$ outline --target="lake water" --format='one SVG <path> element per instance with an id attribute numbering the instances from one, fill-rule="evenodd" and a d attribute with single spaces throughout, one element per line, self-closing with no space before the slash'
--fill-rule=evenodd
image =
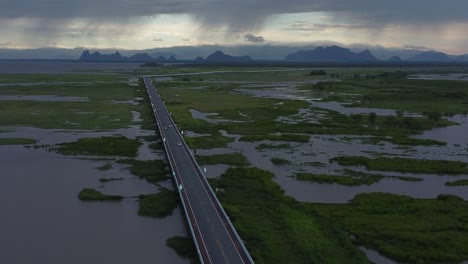
<path id="1" fill-rule="evenodd" d="M 0 146 L 0 153 L 2 169 L 0 176 L 0 206 L 2 213 L 0 220 L 0 249 L 0 263 L 154 263 L 189 263 L 176 255 L 173 250 L 165 246 L 165 239 L 178 235 L 183 236 L 187 234 L 181 210 L 177 209 L 171 217 L 159 219 L 137 216 L 138 202 L 135 198 L 128 198 L 121 202 L 82 202 L 76 197 L 81 188 L 90 187 L 102 190 L 104 193 L 131 196 L 159 192 L 157 187 L 131 175 L 120 167 L 116 167 L 109 171 L 102 172 L 94 168 L 104 165 L 107 161 L 94 161 L 69 158 L 41 149 L 27 149 L 22 146 Z M 124 177 L 124 180 L 101 184 L 98 179 L 102 177 Z"/>
<path id="2" fill-rule="evenodd" d="M 0 73 L 49 73 L 53 74 L 57 73 L 86 72 L 100 71 L 113 70 L 125 70 L 136 69 L 140 68 L 141 63 L 116 63 L 94 62 L 67 62 L 59 61 L 61 62 L 47 61 L 0 61 Z"/>

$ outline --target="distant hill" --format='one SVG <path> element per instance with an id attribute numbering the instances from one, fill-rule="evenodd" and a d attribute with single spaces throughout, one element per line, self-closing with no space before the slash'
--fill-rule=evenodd
<path id="1" fill-rule="evenodd" d="M 303 50 L 295 52 L 286 56 L 285 61 L 296 62 L 371 62 L 378 61 L 372 54 L 368 49 L 358 53 L 355 53 L 348 49 L 337 46 L 330 46 L 328 47 L 318 47 L 313 50 Z"/>
<path id="2" fill-rule="evenodd" d="M 150 56 L 146 53 L 138 53 L 133 55 L 129 57 L 122 56 L 118 51 L 112 54 L 102 54 L 98 52 L 91 53 L 87 50 L 82 53 L 82 54 L 79 59 L 80 61 L 95 62 L 151 62 L 156 60 Z"/>
<path id="3" fill-rule="evenodd" d="M 154 61 L 154 58 L 153 58 L 146 53 L 138 53 L 134 55 L 133 55 L 128 58 L 128 61 L 143 62 L 149 62 Z"/>
<path id="4" fill-rule="evenodd" d="M 403 60 L 398 56 L 393 56 L 386 61 L 390 62 L 403 62 Z"/>
<path id="5" fill-rule="evenodd" d="M 224 54 L 222 51 L 217 51 L 207 57 L 206 60 L 208 62 L 248 62 L 253 61 L 251 57 L 247 56 L 233 56 Z"/>
<path id="6" fill-rule="evenodd" d="M 453 58 L 457 61 L 462 62 L 468 62 L 468 54 L 464 54 L 466 55 L 455 56 L 455 58 Z"/>
<path id="7" fill-rule="evenodd" d="M 407 59 L 407 61 L 416 62 L 447 62 L 451 60 L 447 54 L 441 52 L 429 51 L 428 52 L 424 52 L 416 55 Z"/>

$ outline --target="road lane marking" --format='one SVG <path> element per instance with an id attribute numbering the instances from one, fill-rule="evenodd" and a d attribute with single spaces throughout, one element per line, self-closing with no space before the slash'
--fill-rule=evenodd
<path id="1" fill-rule="evenodd" d="M 216 240 L 216 242 L 218 246 L 220 249 L 221 253 L 224 258 L 226 262 L 227 263 L 229 264 L 229 262 L 225 255 L 225 254 L 219 241 L 220 240 Z"/>

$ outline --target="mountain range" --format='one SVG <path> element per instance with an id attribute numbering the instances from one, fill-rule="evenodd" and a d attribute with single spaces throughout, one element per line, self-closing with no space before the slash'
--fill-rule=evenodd
<path id="1" fill-rule="evenodd" d="M 352 45 L 344 46 L 331 43 L 333 45 L 281 46 L 266 45 L 234 46 L 207 45 L 195 46 L 186 46 L 140 50 L 121 50 L 117 52 L 106 49 L 91 53 L 83 48 L 68 49 L 54 48 L 28 49 L 21 50 L 0 48 L 0 59 L 58 59 L 75 60 L 79 58 L 83 61 L 118 61 L 141 62 L 151 61 L 162 62 L 181 60 L 191 60 L 211 62 L 248 62 L 254 60 L 267 60 L 294 62 L 345 62 L 356 63 L 386 61 L 394 63 L 402 62 L 468 62 L 468 55 L 449 55 L 441 52 L 424 50 L 399 48 L 385 48 L 380 46 L 358 45 Z"/>
<path id="2" fill-rule="evenodd" d="M 303 50 L 295 52 L 286 56 L 285 61 L 294 62 L 376 62 L 378 61 L 371 52 L 367 49 L 363 51 L 356 53 L 348 49 L 336 46 L 332 46 L 328 47 L 318 47 L 312 50 Z"/>

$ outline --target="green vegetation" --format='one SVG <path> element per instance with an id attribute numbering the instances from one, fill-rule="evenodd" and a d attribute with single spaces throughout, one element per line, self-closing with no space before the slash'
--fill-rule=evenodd
<path id="1" fill-rule="evenodd" d="M 361 107 L 382 108 L 421 113 L 426 113 L 429 118 L 435 119 L 442 114 L 447 114 L 464 113 L 468 112 L 468 105 L 465 103 L 468 98 L 468 89 L 466 82 L 458 81 L 430 80 L 411 80 L 407 79 L 407 74 L 395 72 L 389 72 L 382 74 L 377 74 L 363 78 L 345 79 L 339 82 L 322 82 L 315 85 L 304 85 L 301 89 L 309 89 L 322 92 L 326 96 L 329 101 L 349 102 L 351 100 L 355 102 L 350 107 Z"/>
<path id="2" fill-rule="evenodd" d="M 106 171 L 112 169 L 112 165 L 111 163 L 107 163 L 101 166 L 95 168 L 102 171 Z"/>
<path id="3" fill-rule="evenodd" d="M 163 150 L 164 147 L 161 141 L 157 141 L 159 142 L 155 142 L 148 145 L 148 149 L 149 148 L 153 150 Z"/>
<path id="4" fill-rule="evenodd" d="M 25 145 L 36 144 L 37 142 L 38 141 L 34 139 L 22 138 L 0 138 L 0 145 Z"/>
<path id="5" fill-rule="evenodd" d="M 200 166 L 201 165 L 207 165 L 224 164 L 234 166 L 246 166 L 250 165 L 250 163 L 246 157 L 240 153 L 232 153 L 230 154 L 220 154 L 208 156 L 202 156 L 198 155 L 197 154 L 196 159 Z"/>
<path id="6" fill-rule="evenodd" d="M 468 179 L 461 179 L 463 180 L 459 180 L 451 182 L 446 182 L 445 185 L 448 186 L 468 186 Z"/>
<path id="7" fill-rule="evenodd" d="M 79 139 L 75 142 L 65 143 L 59 144 L 59 146 L 56 150 L 60 153 L 66 155 L 85 155 L 108 156 L 117 156 L 136 157 L 139 148 L 142 143 L 136 139 L 129 139 L 125 137 L 121 136 L 116 136 L 114 137 L 84 138 Z"/>
<path id="8" fill-rule="evenodd" d="M 246 245 L 255 262 L 259 264 L 266 263 L 270 264 L 281 263 L 368 263 L 367 259 L 361 251 L 352 245 L 351 241 L 345 233 L 337 229 L 325 219 L 321 217 L 309 206 L 284 195 L 284 193 L 277 184 L 272 181 L 273 174 L 256 168 L 230 168 L 217 180 L 213 180 L 214 187 L 224 188 L 225 192 L 218 195 L 229 216 Z"/>
<path id="9" fill-rule="evenodd" d="M 100 192 L 94 189 L 90 188 L 84 188 L 78 195 L 78 199 L 85 201 L 98 201 L 117 200 L 121 200 L 125 197 L 118 195 L 109 195 L 103 194 Z"/>
<path id="10" fill-rule="evenodd" d="M 180 128 L 202 134 L 210 134 L 211 138 L 187 138 L 189 145 L 193 148 L 199 147 L 191 144 L 209 139 L 212 141 L 204 147 L 209 148 L 213 145 L 222 147 L 234 140 L 231 138 L 226 138 L 219 133 L 220 130 L 225 130 L 230 134 L 253 135 L 263 135 L 267 133 L 276 133 L 279 127 L 284 125 L 276 120 L 278 116 L 297 114 L 299 109 L 308 107 L 308 103 L 301 101 L 285 100 L 258 98 L 238 92 L 231 92 L 236 88 L 241 84 L 231 83 L 187 82 L 170 81 L 159 83 L 158 89 L 163 99 L 167 102 L 178 102 L 176 103 L 167 103 L 166 105 Z M 220 119 L 234 120 L 239 122 L 210 123 L 201 119 L 193 119 L 189 109 L 194 109 L 203 113 L 217 113 Z M 191 89 L 201 86 L 205 87 L 202 89 Z M 242 78 L 247 77 L 242 74 L 237 76 Z"/>
<path id="11" fill-rule="evenodd" d="M 275 158 L 271 158 L 271 162 L 276 165 L 281 166 L 286 165 L 290 165 L 291 163 L 291 161 L 285 159 L 279 158 L 273 157 Z"/>
<path id="12" fill-rule="evenodd" d="M 296 179 L 304 181 L 308 181 L 320 183 L 334 183 L 342 185 L 352 186 L 363 185 L 370 185 L 379 181 L 385 178 L 398 179 L 404 181 L 422 181 L 425 179 L 414 177 L 396 176 L 392 176 L 377 174 L 372 174 L 345 169 L 342 175 L 315 174 L 307 173 L 296 173 L 295 175 Z"/>
<path id="13" fill-rule="evenodd" d="M 392 176 L 390 177 L 396 178 L 403 181 L 414 182 L 424 181 L 424 179 L 423 178 L 415 177 L 399 176 Z"/>
<path id="14" fill-rule="evenodd" d="M 438 160 L 424 160 L 401 158 L 391 158 L 379 157 L 374 159 L 358 156 L 342 156 L 331 159 L 330 162 L 335 161 L 344 166 L 357 166 L 361 165 L 370 170 L 393 171 L 401 172 L 418 173 L 447 174 L 468 174 L 468 164 L 460 161 Z"/>
<path id="15" fill-rule="evenodd" d="M 400 195 L 381 193 L 373 193 L 369 194 L 359 194 L 349 204 L 337 205 L 312 205 L 320 214 L 341 227 L 347 232 L 354 236 L 357 242 L 369 248 L 375 249 L 380 253 L 402 263 L 458 263 L 468 259 L 468 207 L 467 201 L 452 195 L 442 195 L 435 199 L 416 199 Z"/>
<path id="16" fill-rule="evenodd" d="M 166 245 L 174 250 L 178 256 L 191 260 L 191 263 L 199 263 L 197 252 L 193 241 L 192 238 L 185 237 L 181 237 L 175 236 L 177 237 L 172 237 L 166 240 Z"/>
<path id="17" fill-rule="evenodd" d="M 116 162 L 123 164 L 131 165 L 129 168 L 131 173 L 144 179 L 151 183 L 156 183 L 170 179 L 170 178 L 166 169 L 166 164 L 161 160 L 140 161 L 138 160 L 126 159 L 124 160 L 119 160 Z"/>
<path id="18" fill-rule="evenodd" d="M 287 143 L 276 145 L 269 144 L 263 143 L 256 147 L 256 150 L 260 150 L 259 151 L 267 149 L 275 150 L 278 149 L 287 149 L 291 148 L 291 145 Z"/>
<path id="19" fill-rule="evenodd" d="M 122 180 L 126 178 L 119 177 L 121 178 L 100 178 L 100 179 L 99 181 L 103 183 L 107 182 L 116 181 Z"/>
<path id="20" fill-rule="evenodd" d="M 140 198 L 138 214 L 142 216 L 159 217 L 164 217 L 172 214 L 173 210 L 177 207 L 179 201 L 179 197 L 177 192 L 166 189 L 162 189 L 159 193 L 147 195 L 140 195 Z"/>
<path id="21" fill-rule="evenodd" d="M 364 174 L 364 172 L 361 176 L 331 175 L 320 174 L 302 173 L 296 173 L 295 175 L 296 179 L 304 181 L 308 181 L 320 183 L 336 183 L 342 185 L 352 186 L 359 185 L 370 185 L 379 181 L 385 177 L 383 175 L 373 174 Z"/>
<path id="22" fill-rule="evenodd" d="M 311 76 L 318 76 L 327 75 L 327 72 L 325 70 L 321 69 L 319 70 L 313 70 L 308 74 Z"/>
<path id="23" fill-rule="evenodd" d="M 288 141 L 293 142 L 308 143 L 310 139 L 310 135 L 289 134 L 283 134 L 281 135 L 260 135 L 244 136 L 239 139 L 241 141 L 248 141 L 250 142 L 267 140 L 274 141 Z"/>
<path id="24" fill-rule="evenodd" d="M 126 83 L 130 75 L 124 72 L 117 74 L 1 74 L 0 83 L 5 84 L 9 83 L 13 85 L 0 87 L 0 95 L 22 95 L 29 96 L 33 95 L 46 96 L 53 95 L 59 97 L 56 101 L 34 101 L 12 100 L 2 101 L 0 108 L 0 125 L 31 126 L 42 128 L 69 129 L 90 129 L 105 130 L 123 128 L 133 124 L 140 124 L 144 126 L 149 126 L 154 123 L 145 90 L 140 81 L 140 87 L 133 87 Z M 132 110 L 142 113 L 143 122 L 132 122 Z M 79 101 L 62 101 L 60 97 L 78 97 Z M 131 104 L 132 100 L 137 97 L 143 98 L 138 105 Z M 14 85 L 20 82 L 24 85 Z"/>
<path id="25" fill-rule="evenodd" d="M 302 165 L 304 165 L 319 167 L 323 167 L 328 165 L 326 164 L 321 162 L 315 161 L 313 162 L 306 162 Z"/>

